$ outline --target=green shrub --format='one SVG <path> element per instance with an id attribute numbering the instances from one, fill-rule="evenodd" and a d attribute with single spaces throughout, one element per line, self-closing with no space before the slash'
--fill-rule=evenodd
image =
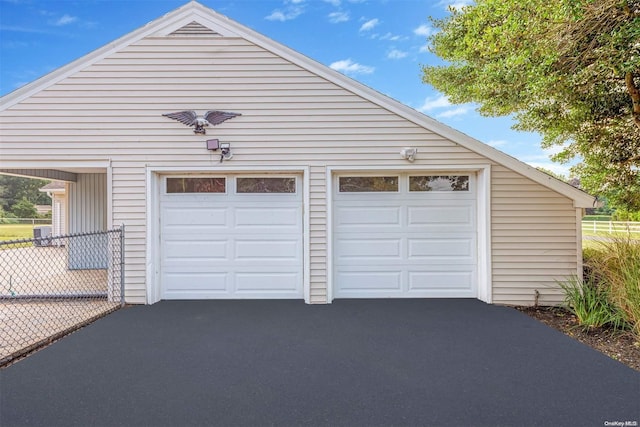
<path id="1" fill-rule="evenodd" d="M 612 215 L 612 221 L 640 221 L 640 211 L 629 211 L 620 209 L 616 209 L 616 210 Z"/>
<path id="2" fill-rule="evenodd" d="M 586 329 L 593 328 L 611 327 L 616 330 L 626 329 L 627 325 L 624 314 L 612 301 L 610 297 L 609 290 L 605 287 L 586 281 L 582 281 L 576 277 L 572 277 L 566 281 L 559 283 L 565 294 L 565 302 L 569 310 L 575 314 L 578 320 L 580 326 Z"/>
<path id="3" fill-rule="evenodd" d="M 6 212 L 5 211 L 3 216 L 0 216 L 0 224 L 16 224 L 19 222 L 18 221 L 13 213 Z"/>
<path id="4" fill-rule="evenodd" d="M 615 237 L 599 243 L 598 249 L 587 253 L 585 264 L 593 280 L 598 280 L 599 286 L 607 288 L 611 300 L 625 315 L 625 317 L 637 335 L 640 336 L 640 241 L 625 237 Z"/>

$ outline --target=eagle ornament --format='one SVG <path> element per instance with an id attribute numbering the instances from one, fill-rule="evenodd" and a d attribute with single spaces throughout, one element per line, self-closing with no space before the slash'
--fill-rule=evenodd
<path id="1" fill-rule="evenodd" d="M 196 112 L 191 110 L 192 111 L 185 111 L 163 114 L 163 116 L 176 120 L 188 126 L 194 126 L 194 134 L 206 134 L 205 126 L 213 125 L 214 126 L 222 123 L 227 120 L 242 115 L 239 113 L 216 111 L 208 111 L 202 116 L 197 115 Z"/>

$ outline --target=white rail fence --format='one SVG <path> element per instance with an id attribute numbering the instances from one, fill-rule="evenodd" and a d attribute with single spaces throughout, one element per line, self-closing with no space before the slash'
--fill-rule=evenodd
<path id="1" fill-rule="evenodd" d="M 617 233 L 621 234 L 640 235 L 640 222 L 605 221 L 596 221 L 588 220 L 586 221 L 582 221 L 582 230 L 586 232 L 590 232 L 598 234 L 610 234 Z"/>
<path id="2" fill-rule="evenodd" d="M 18 218 L 0 217 L 0 224 L 21 224 L 28 225 L 26 224 L 35 225 L 51 225 L 53 219 L 49 218 Z"/>

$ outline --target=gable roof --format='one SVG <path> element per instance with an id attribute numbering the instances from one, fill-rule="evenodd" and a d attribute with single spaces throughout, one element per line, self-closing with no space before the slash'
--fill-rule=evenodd
<path id="1" fill-rule="evenodd" d="M 322 64 L 264 36 L 206 7 L 195 1 L 191 1 L 183 6 L 112 42 L 6 95 L 0 99 L 0 112 L 22 101 L 106 57 L 148 36 L 187 35 L 203 35 L 242 38 L 283 58 L 401 117 L 429 130 L 514 171 L 573 200 L 576 207 L 593 207 L 596 203 L 596 199 L 587 193 L 536 169 L 508 155 L 401 103 Z"/>
<path id="2" fill-rule="evenodd" d="M 65 183 L 60 181 L 52 181 L 39 189 L 39 191 L 43 192 L 64 193 L 66 188 Z"/>

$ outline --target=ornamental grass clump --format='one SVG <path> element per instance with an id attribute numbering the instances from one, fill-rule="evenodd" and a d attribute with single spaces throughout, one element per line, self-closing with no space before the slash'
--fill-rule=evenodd
<path id="1" fill-rule="evenodd" d="M 626 328 L 627 324 L 624 313 L 613 303 L 608 289 L 590 281 L 583 281 L 576 277 L 572 277 L 566 281 L 559 283 L 565 294 L 565 302 L 568 308 L 576 317 L 580 327 L 585 329 L 610 327 L 616 330 L 621 330 Z"/>
<path id="2" fill-rule="evenodd" d="M 600 243 L 596 250 L 590 251 L 585 261 L 588 273 L 587 281 L 597 282 L 598 286 L 606 288 L 610 301 L 624 314 L 624 318 L 636 335 L 640 337 L 640 241 L 627 237 L 616 237 Z"/>

